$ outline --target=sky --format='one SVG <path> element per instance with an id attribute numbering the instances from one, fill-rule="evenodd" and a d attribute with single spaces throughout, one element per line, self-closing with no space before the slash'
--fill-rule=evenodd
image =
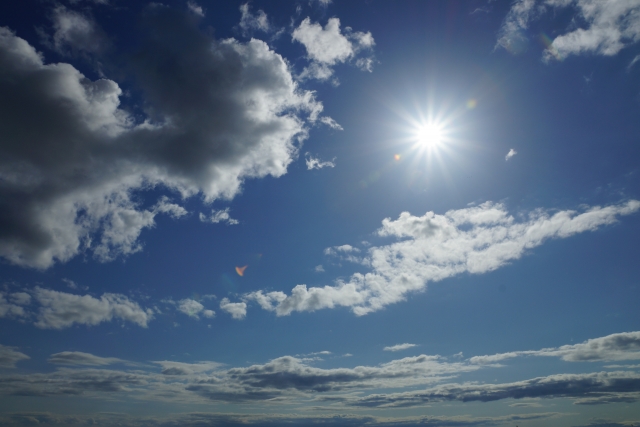
<path id="1" fill-rule="evenodd" d="M 146 426 L 500 426 L 623 427 L 640 425 L 640 0 L 392 1 L 321 0 L 253 1 L 24 0 L 0 5 L 0 425 Z"/>

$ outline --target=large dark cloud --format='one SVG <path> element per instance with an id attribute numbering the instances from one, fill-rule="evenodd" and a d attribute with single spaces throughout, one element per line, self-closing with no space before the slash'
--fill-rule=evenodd
<path id="1" fill-rule="evenodd" d="M 259 40 L 242 43 L 232 39 L 217 41 L 199 31 L 195 17 L 156 4 L 145 11 L 142 42 L 130 61 L 130 69 L 135 73 L 146 115 L 143 121 L 135 119 L 120 106 L 122 91 L 116 82 L 108 79 L 90 80 L 68 63 L 47 64 L 31 45 L 7 28 L 0 28 L 0 207 L 0 256 L 18 265 L 45 268 L 57 261 L 66 261 L 81 251 L 89 250 L 101 261 L 141 250 L 138 238 L 141 230 L 154 225 L 154 217 L 159 213 L 184 214 L 177 205 L 161 200 L 155 206 L 143 207 L 132 200 L 132 192 L 160 186 L 176 191 L 183 197 L 202 194 L 206 201 L 234 197 L 245 178 L 283 175 L 297 154 L 299 141 L 306 136 L 305 121 L 315 122 L 322 108 L 310 92 L 301 91 L 297 86 L 284 59 Z"/>

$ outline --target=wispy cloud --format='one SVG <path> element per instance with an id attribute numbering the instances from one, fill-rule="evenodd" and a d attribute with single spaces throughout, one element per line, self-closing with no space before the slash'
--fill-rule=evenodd
<path id="1" fill-rule="evenodd" d="M 517 151 L 511 148 L 505 157 L 505 161 L 507 161 L 516 155 L 517 155 Z"/>
<path id="2" fill-rule="evenodd" d="M 384 347 L 383 351 L 389 351 L 393 352 L 405 350 L 416 346 L 416 344 L 404 343 L 403 344 L 399 344 L 391 346 Z"/>
<path id="3" fill-rule="evenodd" d="M 208 222 L 216 224 L 219 223 L 225 223 L 229 225 L 235 225 L 240 224 L 238 220 L 231 218 L 229 211 L 230 211 L 230 208 L 226 208 L 222 210 L 212 210 L 210 216 L 207 216 L 202 213 L 199 214 L 199 218 L 201 222 Z"/>

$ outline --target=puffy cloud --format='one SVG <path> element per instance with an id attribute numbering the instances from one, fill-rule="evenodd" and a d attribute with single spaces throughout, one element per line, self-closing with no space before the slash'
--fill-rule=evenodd
<path id="1" fill-rule="evenodd" d="M 18 351 L 11 347 L 0 345 L 0 368 L 15 368 L 15 364 L 20 361 L 30 359 L 30 357 L 25 354 Z"/>
<path id="2" fill-rule="evenodd" d="M 348 26 L 343 34 L 340 28 L 340 19 L 331 17 L 324 28 L 318 23 L 312 23 L 310 19 L 306 17 L 292 33 L 293 40 L 301 43 L 305 46 L 308 57 L 312 62 L 309 67 L 305 68 L 299 77 L 302 79 L 309 78 L 321 80 L 327 80 L 334 74 L 331 67 L 337 64 L 346 62 L 354 58 L 360 52 L 364 50 L 370 51 L 375 44 L 374 40 L 370 32 L 353 32 Z M 369 58 L 365 59 L 359 58 L 355 65 L 370 72 L 373 60 Z"/>
<path id="3" fill-rule="evenodd" d="M 337 279 L 335 286 L 311 287 L 302 284 L 294 287 L 289 295 L 276 291 L 265 294 L 260 291 L 245 295 L 246 299 L 255 300 L 265 309 L 274 311 L 279 315 L 287 315 L 294 311 L 310 311 L 341 306 L 350 307 L 355 314 L 363 315 L 403 300 L 408 293 L 422 291 L 428 283 L 442 280 L 463 273 L 480 274 L 492 271 L 522 257 L 527 251 L 540 245 L 549 239 L 566 238 L 578 233 L 595 230 L 603 226 L 615 223 L 619 216 L 632 214 L 640 210 L 640 201 L 633 200 L 616 205 L 588 208 L 581 212 L 568 210 L 552 213 L 539 209 L 520 216 L 519 220 L 509 214 L 504 205 L 487 202 L 478 206 L 449 211 L 442 215 L 429 212 L 422 216 L 414 216 L 407 212 L 402 212 L 397 220 L 384 219 L 377 235 L 394 238 L 398 241 L 387 245 L 369 248 L 367 257 L 360 262 L 371 266 L 372 271 L 364 274 L 355 272 L 348 280 Z"/>
<path id="4" fill-rule="evenodd" d="M 181 312 L 191 317 L 198 319 L 200 314 L 200 313 L 204 311 L 204 306 L 199 302 L 195 300 L 187 298 L 182 300 L 178 301 L 177 309 Z"/>
<path id="5" fill-rule="evenodd" d="M 544 52 L 544 60 L 562 59 L 568 56 L 586 53 L 592 53 L 609 56 L 616 54 L 627 45 L 638 42 L 640 38 L 640 0 L 613 0 L 609 1 L 579 0 L 520 0 L 514 3 L 503 23 L 498 41 L 498 45 L 516 53 L 522 50 L 526 42 L 527 38 L 525 33 L 531 21 L 538 19 L 550 8 L 560 8 L 571 7 L 575 9 L 577 17 L 586 23 L 587 28 L 578 28 L 555 38 Z"/>
<path id="6" fill-rule="evenodd" d="M 404 343 L 402 344 L 396 344 L 398 345 L 384 347 L 383 351 L 391 351 L 393 352 L 405 350 L 416 346 L 416 344 Z"/>
<path id="7" fill-rule="evenodd" d="M 349 398 L 344 402 L 349 405 L 363 407 L 402 407 L 421 406 L 431 402 L 452 401 L 468 402 L 473 401 L 488 402 L 506 399 L 537 398 L 573 398 L 577 404 L 594 404 L 599 399 L 601 403 L 610 403 L 624 397 L 630 399 L 621 401 L 637 401 L 640 397 L 640 374 L 629 372 L 601 372 L 585 374 L 562 374 L 503 384 L 480 384 L 474 383 L 441 385 L 426 390 L 386 394 L 373 394 L 360 398 Z"/>
<path id="8" fill-rule="evenodd" d="M 90 326 L 115 319 L 131 322 L 146 328 L 149 321 L 153 319 L 153 312 L 149 309 L 145 310 L 122 294 L 105 293 L 99 299 L 88 295 L 83 296 L 35 287 L 34 293 L 35 298 L 41 306 L 38 313 L 38 318 L 35 324 L 38 328 L 60 329 L 77 324 L 84 324 Z"/>
<path id="9" fill-rule="evenodd" d="M 308 170 L 321 169 L 327 167 L 331 167 L 331 168 L 335 167 L 335 158 L 330 161 L 322 161 L 318 158 L 313 157 L 308 153 L 306 153 L 306 165 Z"/>
<path id="10" fill-rule="evenodd" d="M 323 107 L 312 94 L 299 89 L 284 59 L 259 40 L 241 43 L 233 39 L 215 41 L 199 30 L 192 15 L 155 4 L 145 10 L 143 22 L 144 32 L 139 50 L 130 57 L 145 108 L 145 120 L 141 124 L 120 107 L 122 91 L 116 82 L 108 79 L 90 80 L 68 63 L 46 64 L 33 47 L 6 28 L 0 28 L 0 125 L 4 137 L 0 146 L 0 256 L 15 264 L 28 267 L 47 268 L 57 261 L 65 262 L 80 252 L 91 251 L 101 262 L 137 252 L 142 248 L 138 238 L 142 230 L 155 226 L 154 217 L 161 212 L 180 217 L 182 209 L 162 202 L 148 210 L 132 199 L 132 193 L 156 187 L 177 191 L 184 197 L 201 194 L 206 202 L 235 197 L 245 179 L 284 175 L 308 132 L 306 123 L 316 121 Z"/>
<path id="11" fill-rule="evenodd" d="M 233 318 L 238 320 L 242 319 L 246 317 L 247 309 L 247 305 L 245 302 L 235 303 L 231 303 L 228 298 L 223 298 L 220 303 L 220 308 L 224 311 L 232 315 Z"/>
<path id="12" fill-rule="evenodd" d="M 223 222 L 229 225 L 235 225 L 240 224 L 238 220 L 231 218 L 230 213 L 229 215 L 230 208 L 226 208 L 222 210 L 212 210 L 210 216 L 208 217 L 202 213 L 199 214 L 199 218 L 201 222 L 219 223 Z"/>
<path id="13" fill-rule="evenodd" d="M 56 354 L 52 354 L 48 360 L 49 363 L 58 365 L 81 366 L 103 366 L 126 362 L 120 359 L 111 357 L 107 358 L 101 357 L 88 353 L 76 351 L 64 351 Z"/>
<path id="14" fill-rule="evenodd" d="M 517 155 L 517 151 L 511 148 L 505 157 L 505 161 L 507 161 L 516 155 Z"/>
<path id="15" fill-rule="evenodd" d="M 314 269 L 314 271 L 318 273 L 325 272 L 325 270 L 323 266 L 321 265 L 317 265 Z"/>

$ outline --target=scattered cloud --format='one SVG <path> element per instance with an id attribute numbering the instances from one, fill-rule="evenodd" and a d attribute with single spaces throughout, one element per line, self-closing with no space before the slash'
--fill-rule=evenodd
<path id="1" fill-rule="evenodd" d="M 330 117 L 326 116 L 324 116 L 319 119 L 321 123 L 325 124 L 333 129 L 342 131 L 343 129 L 344 131 L 343 127 Z"/>
<path id="2" fill-rule="evenodd" d="M 54 8 L 51 18 L 53 25 L 54 35 L 50 38 L 46 37 L 41 30 L 41 33 L 44 37 L 44 42 L 59 53 L 65 55 L 88 54 L 94 54 L 103 52 L 110 44 L 107 36 L 91 17 L 76 11 L 72 11 L 61 5 Z"/>
<path id="3" fill-rule="evenodd" d="M 40 288 L 36 287 L 32 294 L 41 306 L 38 313 L 38 317 L 35 326 L 45 329 L 61 329 L 78 324 L 92 326 L 115 319 L 132 322 L 142 327 L 146 328 L 149 321 L 153 320 L 153 311 L 149 309 L 145 310 L 136 303 L 125 296 L 120 294 L 104 293 L 99 299 L 88 295 L 78 295 Z"/>
<path id="4" fill-rule="evenodd" d="M 306 153 L 306 165 L 308 170 L 321 169 L 327 167 L 331 168 L 335 167 L 335 158 L 330 161 L 323 161 L 310 155 L 310 153 Z"/>
<path id="5" fill-rule="evenodd" d="M 247 309 L 247 305 L 245 302 L 235 303 L 231 303 L 228 298 L 223 298 L 220 303 L 220 308 L 224 311 L 232 315 L 233 318 L 238 320 L 242 319 L 246 317 Z"/>
<path id="6" fill-rule="evenodd" d="M 221 210 L 212 210 L 211 215 L 207 217 L 207 216 L 202 213 L 199 214 L 199 218 L 201 222 L 220 223 L 225 223 L 228 225 L 235 225 L 240 224 L 238 220 L 231 218 L 230 213 L 229 215 L 230 208 L 226 208 Z"/>
<path id="7" fill-rule="evenodd" d="M 340 63 L 344 63 L 353 59 L 362 51 L 371 51 L 375 43 L 371 33 L 353 32 L 350 27 L 346 27 L 344 33 L 340 30 L 340 18 L 330 18 L 324 28 L 318 23 L 311 22 L 310 18 L 305 18 L 293 32 L 292 36 L 294 41 L 298 41 L 305 46 L 311 64 L 303 70 L 299 77 L 301 79 L 317 79 L 323 81 L 333 76 L 332 66 Z M 356 66 L 367 71 L 371 71 L 372 58 L 357 58 Z"/>
<path id="8" fill-rule="evenodd" d="M 205 17 L 205 12 L 203 8 L 195 2 L 193 1 L 188 1 L 187 4 L 188 10 L 192 12 L 192 13 L 201 17 Z"/>
<path id="9" fill-rule="evenodd" d="M 187 298 L 188 299 L 183 299 L 177 302 L 177 310 L 193 318 L 198 319 L 201 314 L 209 318 L 214 317 L 214 313 L 210 310 L 206 310 L 204 306 L 199 302 L 195 300 Z"/>
<path id="10" fill-rule="evenodd" d="M 464 273 L 479 274 L 490 272 L 522 257 L 525 253 L 551 239 L 565 238 L 615 223 L 620 216 L 629 215 L 640 210 L 640 201 L 632 200 L 617 205 L 586 207 L 580 212 L 572 210 L 557 211 L 552 213 L 539 209 L 515 217 L 509 214 L 504 205 L 490 202 L 458 210 L 451 210 L 442 215 L 429 212 L 422 216 L 416 216 L 404 211 L 395 221 L 389 218 L 382 220 L 382 227 L 377 232 L 378 236 L 396 238 L 395 242 L 387 245 L 370 247 L 361 264 L 372 266 L 370 273 L 354 273 L 349 280 L 337 279 L 335 286 L 309 287 L 303 284 L 295 286 L 289 295 L 279 291 L 264 293 L 259 291 L 244 295 L 246 300 L 255 300 L 264 309 L 276 312 L 279 317 L 297 311 L 311 311 L 342 306 L 349 307 L 357 315 L 364 315 L 405 299 L 407 294 L 423 290 L 429 282 L 435 282 Z M 329 254 L 337 248 L 329 248 Z"/>
<path id="11" fill-rule="evenodd" d="M 241 18 L 239 25 L 244 36 L 249 35 L 256 31 L 260 31 L 265 33 L 269 33 L 273 31 L 273 28 L 269 22 L 267 15 L 263 10 L 258 10 L 257 14 L 252 14 L 250 8 L 249 3 L 245 3 L 240 6 Z"/>
<path id="12" fill-rule="evenodd" d="M 517 151 L 511 148 L 505 157 L 505 161 L 507 161 L 516 155 L 517 155 Z"/>
<path id="13" fill-rule="evenodd" d="M 134 70 L 145 109 L 142 120 L 120 108 L 122 90 L 116 82 L 107 78 L 91 81 L 69 63 L 47 64 L 32 46 L 7 28 L 0 28 L 0 65 L 6 77 L 0 83 L 3 111 L 0 123 L 6 137 L 0 149 L 0 227 L 7 232 L 0 237 L 0 257 L 20 266 L 46 269 L 56 262 L 65 262 L 84 251 L 104 262 L 142 250 L 138 237 L 143 229 L 153 227 L 158 213 L 181 216 L 181 208 L 161 203 L 152 209 L 142 208 L 131 196 L 133 192 L 156 188 L 179 193 L 184 198 L 201 194 L 206 203 L 235 197 L 245 179 L 282 176 L 297 155 L 300 143 L 323 108 L 312 92 L 299 89 L 285 60 L 261 41 L 253 39 L 245 43 L 230 39 L 217 41 L 199 30 L 189 13 L 152 3 L 143 14 L 145 32 L 129 67 Z M 60 46 L 87 41 L 75 27 L 59 34 Z M 163 63 L 177 64 L 169 69 Z"/>
<path id="14" fill-rule="evenodd" d="M 586 28 L 577 28 L 567 33 L 558 36 L 552 40 L 542 32 L 541 37 L 548 46 L 542 57 L 546 61 L 563 59 L 570 55 L 576 55 L 591 53 L 608 56 L 617 54 L 621 49 L 640 40 L 640 3 L 635 0 L 598 1 L 586 0 L 546 0 L 542 1 L 528 0 L 519 0 L 513 4 L 502 26 L 497 44 L 514 53 L 518 53 L 524 49 L 528 40 L 526 32 L 531 22 L 540 18 L 550 9 L 572 7 L 577 17 L 586 24 Z"/>
<path id="15" fill-rule="evenodd" d="M 405 350 L 416 346 L 416 344 L 404 343 L 402 344 L 396 344 L 398 345 L 384 347 L 383 351 L 389 351 L 393 352 Z"/>
<path id="16" fill-rule="evenodd" d="M 89 353 L 74 351 L 64 351 L 56 354 L 52 354 L 48 360 L 48 362 L 56 365 L 83 366 L 104 366 L 126 362 L 121 359 L 111 357 L 107 358 L 96 356 Z"/>
<path id="17" fill-rule="evenodd" d="M 314 269 L 314 271 L 318 273 L 325 272 L 325 270 L 323 266 L 321 265 L 317 265 Z"/>
<path id="18" fill-rule="evenodd" d="M 25 354 L 18 351 L 11 347 L 0 345 L 0 368 L 10 369 L 15 368 L 15 364 L 20 361 L 30 359 L 30 357 Z"/>
<path id="19" fill-rule="evenodd" d="M 168 197 L 163 196 L 156 205 L 153 210 L 154 213 L 163 213 L 168 215 L 174 218 L 179 218 L 184 216 L 189 213 L 182 207 L 176 204 L 170 202 Z"/>

